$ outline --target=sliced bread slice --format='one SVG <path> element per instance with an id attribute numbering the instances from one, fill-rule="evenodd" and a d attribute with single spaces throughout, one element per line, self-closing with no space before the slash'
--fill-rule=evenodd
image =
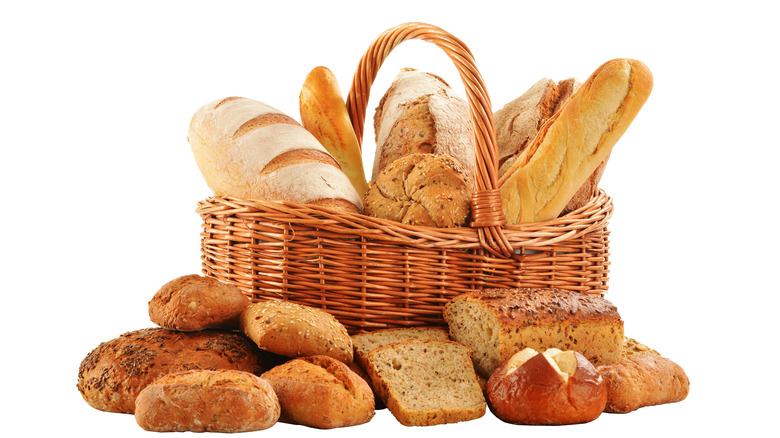
<path id="1" fill-rule="evenodd" d="M 444 327 L 432 326 L 425 327 L 412 327 L 384 329 L 352 335 L 352 342 L 354 349 L 354 358 L 357 363 L 365 369 L 368 367 L 367 359 L 370 352 L 374 349 L 380 346 L 392 343 L 415 339 L 430 339 L 449 340 L 449 336 L 448 332 Z"/>
<path id="2" fill-rule="evenodd" d="M 453 341 L 432 339 L 414 339 L 385 345 L 373 349 L 368 356 L 368 372 L 381 398 L 390 411 L 401 424 L 408 426 L 423 426 L 467 421 L 482 417 L 486 410 L 486 402 L 471 361 L 471 348 Z"/>

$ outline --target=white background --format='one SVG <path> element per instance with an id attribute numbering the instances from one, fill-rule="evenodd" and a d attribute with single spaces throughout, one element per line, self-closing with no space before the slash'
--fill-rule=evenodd
<path id="1" fill-rule="evenodd" d="M 598 65 L 612 58 L 629 57 L 644 61 L 654 73 L 655 87 L 651 97 L 613 152 L 601 186 L 612 196 L 610 300 L 619 307 L 627 333 L 681 364 L 691 377 L 691 395 L 682 403 L 645 409 L 626 415 L 605 414 L 590 424 L 562 427 L 511 426 L 490 415 L 467 423 L 426 428 L 404 428 L 383 410 L 367 425 L 328 432 L 281 424 L 261 433 L 265 436 L 386 436 L 454 433 L 546 436 L 669 435 L 705 432 L 754 432 L 773 424 L 777 403 L 775 323 L 778 311 L 777 198 L 780 146 L 777 135 L 778 61 L 773 15 L 763 4 L 744 0 L 727 6 L 717 2 L 643 2 L 642 9 L 619 2 L 480 2 L 288 2 L 151 2 L 7 2 L 0 11 L 1 240 L 3 424 L 17 437 L 41 432 L 83 436 L 147 436 L 130 415 L 102 413 L 86 405 L 75 387 L 79 363 L 98 343 L 149 325 L 146 303 L 162 284 L 177 276 L 199 272 L 200 219 L 194 212 L 197 202 L 209 195 L 186 141 L 189 120 L 200 106 L 216 98 L 238 95 L 263 101 L 298 119 L 297 99 L 303 79 L 314 66 L 325 65 L 334 72 L 345 94 L 367 45 L 384 30 L 407 21 L 422 21 L 440 26 L 465 41 L 473 51 L 496 110 L 543 77 L 585 79 Z M 374 85 L 368 118 L 398 69 L 407 66 L 438 73 L 460 91 L 455 67 L 433 44 L 415 41 L 402 44 L 388 59 Z M 373 132 L 365 133 L 366 167 L 372 167 Z"/>

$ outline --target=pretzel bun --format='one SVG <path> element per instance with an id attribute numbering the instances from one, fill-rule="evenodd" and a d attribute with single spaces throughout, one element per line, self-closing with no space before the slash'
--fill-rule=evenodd
<path id="1" fill-rule="evenodd" d="M 607 391 L 604 381 L 593 365 L 579 352 L 550 349 L 541 354 L 527 347 L 520 351 L 499 366 L 487 382 L 487 394 L 491 408 L 496 416 L 507 423 L 556 425 L 584 423 L 596 420 L 604 409 L 607 399 Z"/>

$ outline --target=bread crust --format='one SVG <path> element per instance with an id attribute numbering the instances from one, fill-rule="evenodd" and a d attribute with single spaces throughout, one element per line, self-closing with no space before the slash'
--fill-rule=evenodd
<path id="1" fill-rule="evenodd" d="M 148 431 L 165 432 L 214 432 L 231 433 L 264 430 L 274 425 L 280 417 L 280 404 L 270 383 L 250 373 L 232 370 L 192 370 L 164 376 L 144 388 L 135 401 L 135 419 L 139 426 Z"/>
<path id="2" fill-rule="evenodd" d="M 311 356 L 291 360 L 264 373 L 262 377 L 270 382 L 279 399 L 282 410 L 281 421 L 323 429 L 328 429 L 363 424 L 371 420 L 374 415 L 374 395 L 367 382 L 341 361 L 327 356 Z"/>
<path id="3" fill-rule="evenodd" d="M 196 331 L 208 329 L 237 329 L 239 316 L 246 306 L 250 305 L 250 300 L 234 285 L 223 283 L 214 278 L 197 275 L 186 275 L 172 280 L 163 285 L 148 303 L 148 310 L 151 321 L 163 328 L 180 331 Z"/>
<path id="4" fill-rule="evenodd" d="M 257 344 L 259 348 L 287 357 L 299 357 L 319 355 L 329 356 L 344 362 L 351 362 L 353 358 L 353 347 L 347 329 L 330 314 L 323 310 L 286 301 L 274 300 L 264 300 L 250 305 L 242 312 L 239 321 L 240 330 Z"/>
<path id="5" fill-rule="evenodd" d="M 684 400 L 689 393 L 690 381 L 683 368 L 671 360 L 651 351 L 629 354 L 619 362 L 615 364 L 599 366 L 598 369 L 606 383 L 608 394 L 608 399 L 605 411 L 612 413 L 628 413 L 644 407 L 677 402 Z"/>
<path id="6" fill-rule="evenodd" d="M 77 387 L 85 401 L 91 406 L 102 411 L 126 413 L 134 413 L 136 398 L 142 389 L 158 378 L 171 373 L 195 369 L 233 369 L 258 374 L 263 371 L 260 352 L 252 342 L 238 333 L 212 330 L 193 332 L 179 332 L 158 328 L 148 328 L 126 333 L 114 339 L 102 343 L 88 354 L 79 367 Z"/>

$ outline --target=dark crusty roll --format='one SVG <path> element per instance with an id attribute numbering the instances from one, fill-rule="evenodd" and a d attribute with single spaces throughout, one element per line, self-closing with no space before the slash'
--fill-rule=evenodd
<path id="1" fill-rule="evenodd" d="M 90 406 L 103 411 L 126 413 L 133 413 L 137 396 L 146 386 L 158 378 L 171 373 L 195 369 L 234 369 L 258 374 L 262 372 L 260 351 L 252 342 L 239 333 L 219 331 L 177 332 L 159 328 L 149 328 L 126 333 L 112 340 L 102 343 L 88 354 L 79 367 L 77 388 Z"/>

